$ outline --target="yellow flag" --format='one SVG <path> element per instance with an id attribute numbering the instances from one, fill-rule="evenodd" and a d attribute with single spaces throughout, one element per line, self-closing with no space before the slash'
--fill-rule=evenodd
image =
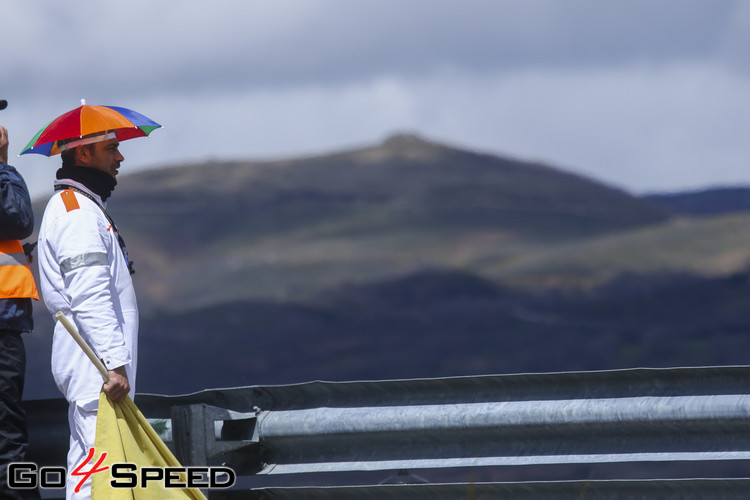
<path id="1" fill-rule="evenodd" d="M 177 460 L 130 398 L 129 396 L 117 403 L 113 402 L 101 391 L 98 410 L 95 444 L 96 453 L 107 452 L 102 465 L 111 467 L 115 463 L 125 463 L 134 464 L 139 467 L 181 467 Z M 166 488 L 163 481 L 150 481 L 144 489 L 140 484 L 134 488 L 113 488 L 110 483 L 111 479 L 110 474 L 92 474 L 92 498 L 112 500 L 172 500 L 205 500 L 203 493 L 197 488 Z"/>

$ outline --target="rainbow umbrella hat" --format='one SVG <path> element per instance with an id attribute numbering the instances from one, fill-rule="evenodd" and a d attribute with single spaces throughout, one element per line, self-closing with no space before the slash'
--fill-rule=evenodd
<path id="1" fill-rule="evenodd" d="M 21 152 L 19 156 L 24 154 L 33 153 L 49 156 L 61 153 L 60 145 L 67 140 L 105 132 L 113 132 L 119 141 L 148 136 L 154 130 L 162 126 L 139 113 L 126 108 L 111 106 L 100 106 L 88 105 L 82 100 L 82 105 L 56 118 L 36 134 Z"/>

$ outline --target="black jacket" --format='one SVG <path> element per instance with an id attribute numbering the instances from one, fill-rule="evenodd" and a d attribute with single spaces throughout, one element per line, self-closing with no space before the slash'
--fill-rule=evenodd
<path id="1" fill-rule="evenodd" d="M 32 233 L 34 228 L 34 219 L 30 197 L 24 180 L 14 167 L 0 162 L 0 240 L 18 240 L 29 237 Z M 0 299 L 0 330 L 8 330 L 22 332 L 29 332 L 33 330 L 32 307 L 32 299 L 24 298 Z"/>

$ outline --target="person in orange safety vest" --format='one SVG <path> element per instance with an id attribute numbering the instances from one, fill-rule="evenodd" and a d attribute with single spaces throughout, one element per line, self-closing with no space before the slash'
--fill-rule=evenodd
<path id="1" fill-rule="evenodd" d="M 7 465 L 12 462 L 24 462 L 28 445 L 26 417 L 21 404 L 25 376 L 26 356 L 21 334 L 33 331 L 32 299 L 38 300 L 37 290 L 21 240 L 30 236 L 34 227 L 34 221 L 30 198 L 26 184 L 15 168 L 7 164 L 8 142 L 8 130 L 0 125 L 0 499 L 40 498 L 37 489 L 24 490 L 8 488 L 7 479 Z"/>

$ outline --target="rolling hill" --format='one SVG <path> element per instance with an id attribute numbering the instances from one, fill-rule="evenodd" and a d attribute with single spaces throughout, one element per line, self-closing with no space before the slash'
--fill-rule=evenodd
<path id="1" fill-rule="evenodd" d="M 412 136 L 399 135 L 373 146 L 324 156 L 272 162 L 246 162 L 195 165 L 134 175 L 121 183 L 109 207 L 124 232 L 138 269 L 145 271 L 138 281 L 150 307 L 172 310 L 244 298 L 295 298 L 344 281 L 366 282 L 396 276 L 425 266 L 456 267 L 480 270 L 536 248 L 543 248 L 666 222 L 669 213 L 627 193 L 553 168 L 452 148 Z"/>

